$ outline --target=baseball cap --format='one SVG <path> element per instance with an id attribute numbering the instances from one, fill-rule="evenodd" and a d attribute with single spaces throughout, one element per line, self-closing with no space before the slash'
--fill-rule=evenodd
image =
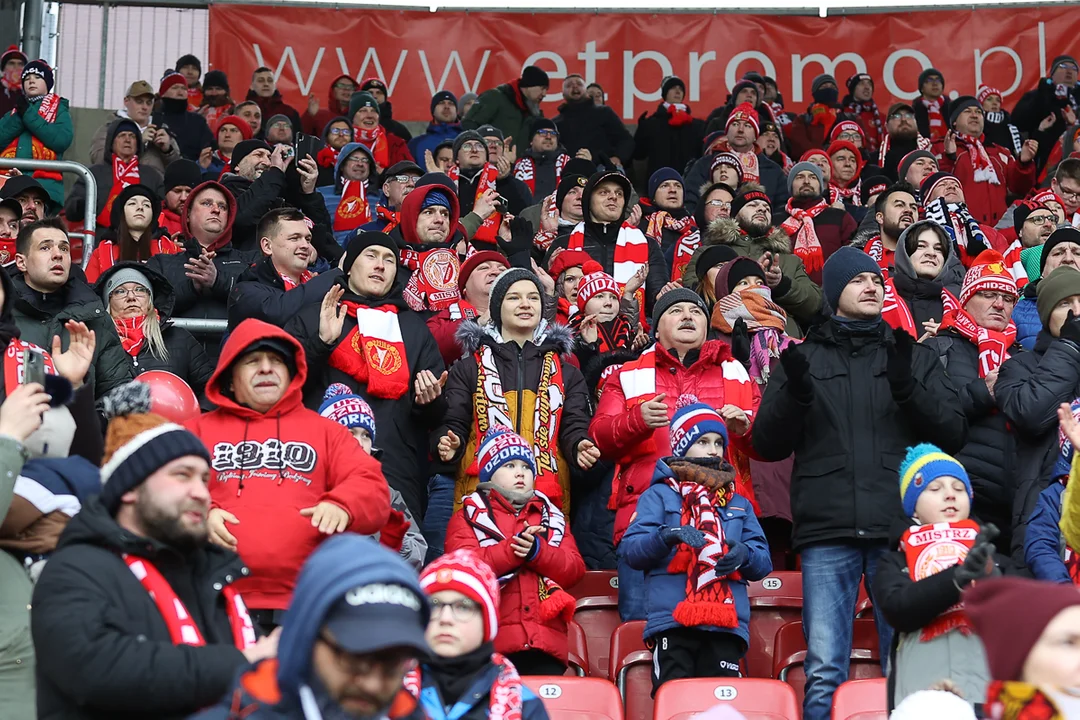
<path id="1" fill-rule="evenodd" d="M 21 203 L 13 198 L 5 198 L 0 201 L 0 208 L 6 208 L 13 212 L 16 216 L 16 218 L 21 218 L 23 211 Z"/>
<path id="2" fill-rule="evenodd" d="M 376 582 L 352 588 L 331 606 L 325 617 L 324 626 L 330 631 L 336 643 L 349 653 L 364 654 L 395 647 L 405 647 L 430 655 L 431 651 L 425 639 L 426 622 L 424 611 L 425 600 L 408 586 L 391 582 Z"/>
<path id="3" fill-rule="evenodd" d="M 153 96 L 155 93 L 151 85 L 147 81 L 139 80 L 132 83 L 128 89 L 125 97 L 133 98 L 148 95 Z"/>

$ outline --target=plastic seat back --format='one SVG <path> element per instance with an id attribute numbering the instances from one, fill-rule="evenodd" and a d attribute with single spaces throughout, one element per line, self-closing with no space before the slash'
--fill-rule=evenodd
<path id="1" fill-rule="evenodd" d="M 522 681 L 542 700 L 550 720 L 624 720 L 623 710 L 620 696 L 613 683 L 603 679 L 586 677 L 544 676 L 523 676 Z"/>
<path id="2" fill-rule="evenodd" d="M 779 628 L 788 623 L 801 620 L 803 599 L 801 572 L 793 571 L 778 571 L 761 580 L 747 584 L 751 611 L 749 627 L 750 640 L 745 660 L 748 677 L 773 678 L 772 669 L 774 651 L 774 641 Z"/>
<path id="3" fill-rule="evenodd" d="M 841 684 L 833 696 L 832 720 L 888 720 L 887 680 L 883 678 L 876 679 L 850 680 Z"/>
<path id="4" fill-rule="evenodd" d="M 620 623 L 620 619 L 616 598 L 604 597 L 585 597 L 577 601 L 574 619 L 582 628 L 585 636 L 588 662 L 588 676 L 595 678 L 607 678 L 611 638 Z"/>
<path id="5" fill-rule="evenodd" d="M 624 713 L 627 720 L 650 720 L 653 714 L 652 683 L 652 654 L 642 637 L 646 621 L 632 621 L 619 625 L 611 639 L 609 675 L 614 681 L 623 699 Z"/>
<path id="6" fill-rule="evenodd" d="M 800 706 L 794 690 L 790 686 L 775 680 L 752 678 L 701 678 L 670 681 L 661 686 L 656 695 L 654 709 L 654 720 L 686 720 L 719 704 L 727 704 L 740 713 L 748 720 L 797 720 L 800 715 Z"/>

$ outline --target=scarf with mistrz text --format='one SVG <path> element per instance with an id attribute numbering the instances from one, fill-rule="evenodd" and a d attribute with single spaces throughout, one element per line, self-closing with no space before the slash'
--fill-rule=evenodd
<path id="1" fill-rule="evenodd" d="M 979 377 L 984 378 L 1003 364 L 1010 356 L 1008 350 L 1016 342 L 1017 328 L 1011 320 L 1004 331 L 994 331 L 978 325 L 974 319 L 963 307 L 947 307 L 938 329 L 939 333 L 947 329 L 952 328 L 978 348 L 979 360 L 978 365 Z"/>
<path id="2" fill-rule="evenodd" d="M 349 316 L 355 318 L 357 323 L 349 335 L 340 341 L 329 357 L 329 365 L 341 371 L 365 385 L 369 394 L 378 398 L 399 399 L 409 390 L 410 371 L 401 332 L 397 308 L 391 305 L 369 307 L 353 302 L 342 300 L 341 304 Z"/>
<path id="3" fill-rule="evenodd" d="M 488 694 L 490 699 L 486 719 L 491 720 L 522 720 L 522 683 L 519 673 L 509 659 L 496 651 L 491 656 L 491 661 L 499 670 Z M 407 692 L 419 701 L 423 686 L 422 667 L 418 666 L 405 675 L 403 685 Z"/>
<path id="4" fill-rule="evenodd" d="M 410 308 L 417 312 L 429 310 L 438 311 L 448 307 L 460 297 L 458 285 L 460 262 L 456 253 L 446 247 L 437 247 L 429 250 L 419 251 L 407 246 L 399 252 L 399 262 L 412 272 L 402 294 Z"/>
<path id="5" fill-rule="evenodd" d="M 474 200 L 474 204 L 489 190 L 495 191 L 498 178 L 498 168 L 491 163 L 485 163 L 475 177 L 476 185 Z M 483 223 L 474 235 L 472 239 L 496 244 L 500 226 L 502 222 L 502 214 L 494 211 Z M 460 187 L 460 168 L 454 163 L 448 170 L 449 177 Z"/>
<path id="6" fill-rule="evenodd" d="M 813 274 L 822 270 L 824 262 L 823 251 L 814 224 L 814 219 L 830 207 L 824 198 L 810 208 L 804 209 L 794 207 L 790 198 L 786 207 L 789 217 L 781 224 L 781 228 L 790 236 L 795 238 L 793 253 L 801 258 L 807 273 Z"/>
<path id="7" fill-rule="evenodd" d="M 900 542 L 900 549 L 904 553 L 909 574 L 913 582 L 917 582 L 962 563 L 974 545 L 979 532 L 979 525 L 970 519 L 953 523 L 938 523 L 930 525 L 913 526 L 904 532 Z M 958 603 L 922 628 L 920 638 L 921 642 L 927 642 L 953 630 L 958 630 L 966 636 L 973 630 L 962 610 L 962 604 Z"/>
<path id="8" fill-rule="evenodd" d="M 532 157 L 526 155 L 518 160 L 514 166 L 514 176 L 518 179 L 523 181 L 529 188 L 531 193 L 535 194 L 536 190 L 536 170 L 535 163 Z M 557 187 L 560 181 L 563 170 L 570 159 L 569 155 L 565 153 L 561 153 L 557 158 L 555 162 L 555 186 Z"/>

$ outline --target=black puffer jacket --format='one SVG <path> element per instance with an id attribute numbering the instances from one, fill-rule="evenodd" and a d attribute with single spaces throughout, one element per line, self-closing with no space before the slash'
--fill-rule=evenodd
<path id="1" fill-rule="evenodd" d="M 1038 334 L 1033 351 L 1015 354 L 1001 367 L 995 389 L 998 406 L 1009 422 L 1016 438 L 1017 452 L 1015 479 L 1016 490 L 1013 508 L 1012 557 L 1017 567 L 1024 567 L 1024 541 L 1028 519 L 1036 504 L 1039 494 L 1051 481 L 1053 467 L 1059 451 L 1057 409 L 1061 403 L 1070 403 L 1080 395 L 1080 348 L 1067 340 L 1054 338 L 1044 329 Z"/>
<path id="2" fill-rule="evenodd" d="M 640 116 L 634 138 L 635 146 L 633 159 L 647 161 L 646 178 L 662 167 L 670 167 L 681 173 L 685 170 L 689 163 L 700 156 L 705 135 L 705 121 L 694 117 L 689 123 L 681 125 L 672 125 L 669 111 L 662 101 L 651 116 L 644 113 Z"/>
<path id="3" fill-rule="evenodd" d="M 233 329 L 245 319 L 254 318 L 281 327 L 302 310 L 312 304 L 319 305 L 326 293 L 342 276 L 341 271 L 335 268 L 312 278 L 307 282 L 289 291 L 285 290 L 285 284 L 269 256 L 264 257 L 241 274 L 229 297 L 229 328 Z"/>
<path id="4" fill-rule="evenodd" d="M 221 589 L 247 572 L 238 555 L 209 544 L 186 554 L 121 528 L 95 497 L 86 502 L 66 528 L 34 589 L 31 625 L 36 655 L 38 717 L 44 720 L 118 720 L 122 718 L 183 718 L 218 700 L 230 686 L 232 675 L 247 662 L 235 645 Z M 206 646 L 175 645 L 159 609 L 121 557 L 123 553 L 150 560 L 170 584 L 202 632 Z"/>
<path id="5" fill-rule="evenodd" d="M 588 97 L 576 102 L 565 102 L 558 107 L 559 114 L 552 118 L 559 130 L 559 141 L 572 157 L 581 149 L 589 149 L 594 163 L 611 168 L 613 156 L 625 164 L 629 162 L 634 150 L 634 141 L 623 122 L 611 107 L 604 105 L 595 105 Z"/>
<path id="6" fill-rule="evenodd" d="M 902 513 L 898 489 L 898 469 L 907 447 L 931 441 L 947 452 L 957 452 L 965 441 L 967 425 L 956 390 L 930 348 L 916 344 L 912 349 L 913 391 L 906 397 L 895 399 L 886 374 L 888 347 L 894 343 L 892 332 L 883 320 L 873 333 L 854 335 L 832 319 L 812 328 L 797 351 L 809 361 L 809 378 L 814 390 L 812 403 L 803 406 L 791 395 L 782 363 L 775 366 L 753 426 L 752 441 L 762 459 L 776 462 L 795 452 L 791 491 L 795 549 L 826 541 L 886 541 L 894 518 Z"/>
<path id="7" fill-rule="evenodd" d="M 995 545 L 1008 554 L 1011 540 L 1012 510 L 1017 468 L 1017 441 L 997 403 L 979 374 L 979 351 L 975 344 L 951 328 L 927 340 L 925 344 L 937 351 L 942 364 L 957 390 L 963 412 L 967 418 L 969 430 L 966 445 L 955 455 L 969 474 L 974 492 L 972 514 L 996 525 L 1002 533 Z M 1014 356 L 1025 351 L 1015 343 L 1009 352 Z"/>
<path id="8" fill-rule="evenodd" d="M 762 152 L 758 152 L 759 176 L 757 181 L 769 197 L 773 215 L 777 216 L 784 212 L 790 195 L 787 183 L 787 175 L 781 166 L 769 158 Z M 711 165 L 717 153 L 713 152 L 698 158 L 684 173 L 684 207 L 690 212 L 694 212 L 700 199 L 700 189 L 711 181 Z"/>

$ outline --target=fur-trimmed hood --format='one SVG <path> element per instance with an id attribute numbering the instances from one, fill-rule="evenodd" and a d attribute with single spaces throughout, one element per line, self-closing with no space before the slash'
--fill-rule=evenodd
<path id="1" fill-rule="evenodd" d="M 472 320 L 464 320 L 455 333 L 455 337 L 466 355 L 474 354 L 483 344 L 500 345 L 506 343 L 493 324 L 481 325 Z M 565 357 L 573 354 L 574 344 L 573 334 L 567 326 L 559 323 L 551 323 L 542 319 L 534 335 L 532 342 L 543 350 L 555 350 Z"/>
<path id="2" fill-rule="evenodd" d="M 737 245 L 743 243 L 753 243 L 762 245 L 764 250 L 781 253 L 792 253 L 790 238 L 784 230 L 778 227 L 771 228 L 769 234 L 762 238 L 751 237 L 742 233 L 736 220 L 732 219 L 720 219 L 714 221 L 702 230 L 702 240 L 704 246 L 721 244 L 726 245 Z"/>
<path id="3" fill-rule="evenodd" d="M 880 235 L 880 225 L 875 221 L 861 223 L 853 235 L 849 244 L 856 249 L 864 250 L 870 240 L 876 236 Z"/>

